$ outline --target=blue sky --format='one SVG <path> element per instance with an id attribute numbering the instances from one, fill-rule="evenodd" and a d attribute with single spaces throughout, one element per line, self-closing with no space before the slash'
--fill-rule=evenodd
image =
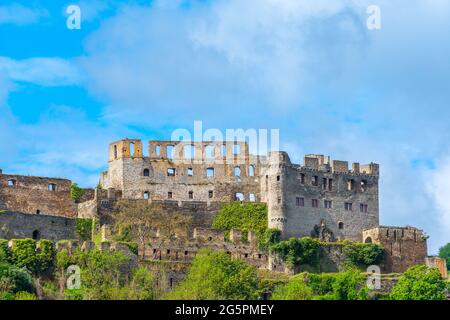
<path id="1" fill-rule="evenodd" d="M 67 177 L 86 187 L 95 185 L 100 171 L 105 170 L 107 143 L 125 137 L 148 139 L 168 139 L 175 128 L 192 129 L 194 120 L 202 120 L 204 128 L 280 128 L 282 146 L 297 163 L 305 153 L 327 154 L 336 159 L 365 163 L 373 161 L 381 165 L 380 185 L 381 223 L 385 225 L 413 225 L 424 229 L 431 237 L 429 241 L 431 253 L 450 240 L 450 4 L 448 0 L 370 0 L 336 0 L 332 1 L 280 0 L 128 1 L 86 0 L 82 1 L 50 0 L 12 1 L 2 0 L 0 8 L 0 168 L 9 173 Z M 65 8 L 72 4 L 80 5 L 82 15 L 81 30 L 67 30 Z M 382 30 L 368 30 L 366 8 L 373 3 L 381 8 Z"/>

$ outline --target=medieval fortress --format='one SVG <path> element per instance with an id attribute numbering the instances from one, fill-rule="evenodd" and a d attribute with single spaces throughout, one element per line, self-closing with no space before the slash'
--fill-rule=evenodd
<path id="1" fill-rule="evenodd" d="M 104 241 L 108 239 L 108 218 L 113 212 L 115 202 L 120 199 L 150 203 L 159 203 L 167 211 L 185 214 L 192 217 L 191 235 L 185 243 L 168 243 L 162 248 L 157 245 L 157 236 L 147 249 L 151 258 L 182 263 L 191 261 L 199 248 L 206 247 L 225 250 L 234 257 L 246 260 L 257 267 L 283 271 L 280 264 L 258 249 L 254 233 L 250 232 L 246 242 L 238 230 L 231 230 L 230 241 L 225 241 L 223 231 L 211 229 L 212 221 L 221 203 L 236 201 L 266 203 L 268 208 L 268 227 L 281 229 L 282 238 L 313 236 L 331 244 L 325 249 L 327 257 L 321 264 L 322 271 L 336 271 L 342 258 L 342 250 L 337 243 L 342 240 L 381 244 L 385 249 L 384 272 L 402 272 L 410 265 L 428 263 L 426 237 L 422 231 L 413 227 L 388 227 L 379 225 L 379 165 L 374 163 L 363 165 L 334 160 L 322 155 L 305 155 L 303 165 L 292 163 L 287 152 L 271 152 L 266 156 L 250 155 L 248 143 L 242 142 L 200 142 L 152 141 L 148 143 L 148 156 L 144 156 L 141 140 L 125 139 L 110 144 L 108 167 L 106 172 L 101 173 L 99 187 L 86 190 L 77 204 L 70 197 L 71 180 L 11 175 L 0 172 L 0 238 L 45 238 L 55 241 L 63 239 L 78 239 L 74 226 L 76 218 L 95 218 L 102 227 Z"/>

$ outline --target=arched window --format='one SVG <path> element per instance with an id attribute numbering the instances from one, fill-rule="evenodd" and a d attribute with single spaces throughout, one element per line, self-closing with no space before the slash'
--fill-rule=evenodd
<path id="1" fill-rule="evenodd" d="M 172 145 L 168 145 L 166 148 L 166 157 L 170 159 L 173 159 L 174 157 L 174 146 Z"/>
<path id="2" fill-rule="evenodd" d="M 8 187 L 15 187 L 16 185 L 16 180 L 10 179 L 12 180 L 8 180 Z"/>
<path id="3" fill-rule="evenodd" d="M 239 192 L 237 193 L 235 193 L 235 201 L 244 201 L 244 194 Z"/>
<path id="4" fill-rule="evenodd" d="M 253 193 L 249 193 L 249 201 L 251 202 L 255 202 L 256 200 L 255 194 Z"/>
<path id="5" fill-rule="evenodd" d="M 175 176 L 176 172 L 176 168 L 168 168 L 167 171 L 167 176 Z"/>
<path id="6" fill-rule="evenodd" d="M 40 214 L 40 210 L 36 210 L 36 214 L 39 215 Z"/>
<path id="7" fill-rule="evenodd" d="M 35 240 L 39 240 L 40 238 L 40 232 L 38 230 L 34 230 L 32 234 L 32 238 Z"/>
<path id="8" fill-rule="evenodd" d="M 214 168 L 210 167 L 211 168 L 207 168 L 206 174 L 208 178 L 213 177 L 214 177 L 215 173 L 215 172 Z"/>
<path id="9" fill-rule="evenodd" d="M 239 177 L 241 176 L 241 170 L 239 166 L 236 166 L 234 169 L 234 176 Z"/>
<path id="10" fill-rule="evenodd" d="M 161 152 L 161 147 L 160 145 L 156 145 L 155 148 L 155 150 L 156 156 L 160 156 Z"/>
<path id="11" fill-rule="evenodd" d="M 249 168 L 249 176 L 252 177 L 254 176 L 255 172 L 255 167 L 254 165 L 250 165 Z"/>
<path id="12" fill-rule="evenodd" d="M 48 185 L 48 190 L 51 191 L 56 191 L 57 186 L 55 185 L 57 184 L 51 183 Z"/>
<path id="13" fill-rule="evenodd" d="M 368 244 L 372 243 L 372 238 L 370 237 L 368 237 L 365 239 L 365 243 L 370 243 Z"/>
<path id="14" fill-rule="evenodd" d="M 344 229 L 344 223 L 343 222 L 339 222 L 338 224 L 338 228 L 340 229 Z"/>
<path id="15" fill-rule="evenodd" d="M 135 153 L 135 146 L 134 142 L 131 142 L 130 145 L 130 156 L 133 157 L 134 157 Z"/>
<path id="16" fill-rule="evenodd" d="M 117 159 L 118 157 L 118 152 L 117 145 L 114 145 L 114 159 Z"/>
<path id="17" fill-rule="evenodd" d="M 150 193 L 147 191 L 145 191 L 143 195 L 144 199 L 147 200 L 150 198 Z"/>
<path id="18" fill-rule="evenodd" d="M 149 177 L 150 175 L 150 170 L 146 168 L 146 169 L 143 170 L 143 176 L 145 177 Z"/>

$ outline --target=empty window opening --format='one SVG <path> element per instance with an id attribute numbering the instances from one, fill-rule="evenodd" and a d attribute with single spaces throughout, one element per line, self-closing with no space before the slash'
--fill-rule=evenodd
<path id="1" fill-rule="evenodd" d="M 188 255 L 188 251 L 184 251 L 184 255 L 187 256 Z"/>
<path id="2" fill-rule="evenodd" d="M 221 147 L 221 155 L 224 157 L 226 157 L 227 153 L 227 149 L 226 144 L 223 144 Z"/>
<path id="3" fill-rule="evenodd" d="M 160 145 L 156 145 L 155 148 L 155 152 L 157 156 L 160 156 L 161 152 L 161 146 Z"/>
<path id="4" fill-rule="evenodd" d="M 194 195 L 193 191 L 189 191 L 188 194 L 189 199 L 193 199 Z"/>
<path id="5" fill-rule="evenodd" d="M 168 248 L 167 253 L 168 254 L 170 254 L 170 250 Z"/>
<path id="6" fill-rule="evenodd" d="M 305 184 L 305 174 L 301 173 L 303 174 L 300 174 L 300 180 L 301 184 Z"/>
<path id="7" fill-rule="evenodd" d="M 255 167 L 254 165 L 250 165 L 249 168 L 249 176 L 252 177 L 255 175 Z"/>
<path id="8" fill-rule="evenodd" d="M 312 207 L 317 208 L 318 208 L 318 200 L 316 199 L 312 199 Z"/>
<path id="9" fill-rule="evenodd" d="M 304 198 L 302 197 L 296 197 L 296 206 L 299 206 L 303 207 L 304 205 Z"/>
<path id="10" fill-rule="evenodd" d="M 394 230 L 394 240 L 397 240 L 397 230 Z"/>
<path id="11" fill-rule="evenodd" d="M 114 145 L 114 159 L 117 159 L 118 157 L 118 152 L 117 145 Z"/>
<path id="12" fill-rule="evenodd" d="M 150 170 L 148 169 L 144 169 L 143 174 L 144 177 L 149 177 L 150 175 Z"/>
<path id="13" fill-rule="evenodd" d="M 277 177 L 277 181 L 280 181 L 280 176 L 278 175 Z"/>
<path id="14" fill-rule="evenodd" d="M 193 169 L 192 168 L 188 168 L 187 171 L 187 176 L 192 177 L 193 175 Z"/>
<path id="15" fill-rule="evenodd" d="M 236 166 L 234 169 L 234 176 L 239 177 L 240 177 L 241 173 L 241 170 L 239 166 Z"/>
<path id="16" fill-rule="evenodd" d="M 235 194 L 235 200 L 238 201 L 244 201 L 244 194 L 240 192 L 236 193 Z"/>
<path id="17" fill-rule="evenodd" d="M 132 141 L 129 146 L 130 150 L 130 156 L 133 157 L 134 157 L 135 153 L 135 145 Z"/>
<path id="18" fill-rule="evenodd" d="M 168 145 L 166 148 L 166 154 L 167 158 L 172 159 L 174 158 L 174 146 L 172 145 Z"/>
<path id="19" fill-rule="evenodd" d="M 214 168 L 210 167 L 212 168 L 207 168 L 206 172 L 206 176 L 209 177 L 207 178 L 214 177 L 215 172 Z"/>
<path id="20" fill-rule="evenodd" d="M 366 204 L 360 204 L 360 212 L 367 213 L 368 211 L 368 205 Z"/>
<path id="21" fill-rule="evenodd" d="M 331 191 L 332 191 L 333 185 L 333 179 L 329 179 L 328 182 L 328 190 Z"/>
<path id="22" fill-rule="evenodd" d="M 168 192 L 168 199 L 172 199 L 173 197 L 173 193 L 172 192 Z"/>
<path id="23" fill-rule="evenodd" d="M 176 172 L 176 169 L 174 168 L 168 168 L 167 171 L 167 176 L 175 176 Z"/>
<path id="24" fill-rule="evenodd" d="M 34 230 L 32 234 L 32 239 L 35 240 L 39 240 L 40 238 L 40 232 L 38 230 Z"/>
<path id="25" fill-rule="evenodd" d="M 256 200 L 255 194 L 253 193 L 249 193 L 249 201 L 251 202 L 255 202 Z"/>
<path id="26" fill-rule="evenodd" d="M 16 180 L 8 180 L 8 187 L 15 187 L 16 185 Z"/>
<path id="27" fill-rule="evenodd" d="M 365 240 L 365 243 L 372 243 L 372 238 L 371 237 L 367 237 Z"/>
<path id="28" fill-rule="evenodd" d="M 208 190 L 208 198 L 210 199 L 214 197 L 214 193 L 211 189 L 209 192 Z"/>
<path id="29" fill-rule="evenodd" d="M 330 200 L 324 200 L 324 207 L 328 209 L 331 209 L 332 207 L 332 201 Z"/>
<path id="30" fill-rule="evenodd" d="M 234 144 L 233 147 L 233 155 L 239 155 L 240 151 L 240 145 L 238 144 Z"/>
<path id="31" fill-rule="evenodd" d="M 48 190 L 51 191 L 56 191 L 57 186 L 55 186 L 57 185 L 52 183 L 48 185 Z"/>
<path id="32" fill-rule="evenodd" d="M 185 159 L 194 159 L 195 152 L 195 148 L 194 145 L 185 145 L 184 148 L 184 155 Z"/>
<path id="33" fill-rule="evenodd" d="M 143 196 L 145 200 L 148 200 L 150 198 L 150 194 L 147 190 L 146 192 L 144 192 Z"/>
<path id="34" fill-rule="evenodd" d="M 343 222 L 339 222 L 338 225 L 338 229 L 342 229 L 340 230 L 344 229 L 344 223 Z"/>
<path id="35" fill-rule="evenodd" d="M 353 179 L 349 179 L 347 182 L 347 187 L 348 191 L 350 191 L 354 190 L 354 186 L 355 182 Z"/>
<path id="36" fill-rule="evenodd" d="M 38 214 L 40 214 L 40 210 L 36 210 L 36 214 L 40 215 Z"/>
<path id="37" fill-rule="evenodd" d="M 322 181 L 322 189 L 325 190 L 327 189 L 327 178 L 323 178 Z"/>
<path id="38" fill-rule="evenodd" d="M 366 191 L 367 185 L 367 180 L 362 180 L 360 184 L 361 184 L 361 191 L 364 192 Z"/>
<path id="39" fill-rule="evenodd" d="M 318 182 L 319 180 L 318 176 L 313 176 L 312 179 L 312 185 L 314 186 L 318 186 Z"/>
<path id="40" fill-rule="evenodd" d="M 346 211 L 352 211 L 352 203 L 349 202 L 345 202 L 344 207 Z"/>
<path id="41" fill-rule="evenodd" d="M 214 146 L 208 145 L 207 145 L 205 149 L 205 155 L 207 159 L 213 159 L 215 157 Z"/>

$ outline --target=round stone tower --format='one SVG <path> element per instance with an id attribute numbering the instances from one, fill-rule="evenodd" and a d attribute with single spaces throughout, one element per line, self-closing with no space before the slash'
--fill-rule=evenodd
<path id="1" fill-rule="evenodd" d="M 286 213 L 286 189 L 284 186 L 286 179 L 286 167 L 290 162 L 287 152 L 269 152 L 269 159 L 268 168 L 266 172 L 266 176 L 264 177 L 267 188 L 268 222 L 269 228 L 275 228 L 281 231 L 283 240 L 286 235 L 287 218 Z"/>

